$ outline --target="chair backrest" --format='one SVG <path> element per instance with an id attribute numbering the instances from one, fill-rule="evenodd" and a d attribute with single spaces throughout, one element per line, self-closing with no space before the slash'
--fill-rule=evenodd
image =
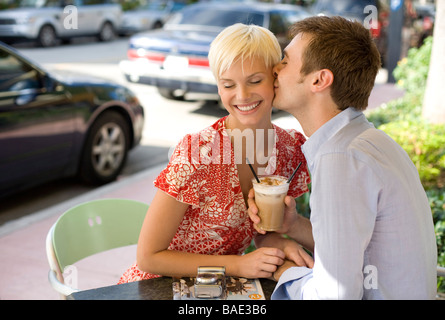
<path id="1" fill-rule="evenodd" d="M 142 224 L 148 208 L 148 204 L 136 201 L 123 199 L 102 199 L 88 202 L 81 204 L 66 211 L 58 220 L 55 224 L 52 237 L 52 241 L 55 255 L 59 264 L 60 270 L 64 270 L 65 267 L 91 255 L 108 250 L 137 243 Z"/>

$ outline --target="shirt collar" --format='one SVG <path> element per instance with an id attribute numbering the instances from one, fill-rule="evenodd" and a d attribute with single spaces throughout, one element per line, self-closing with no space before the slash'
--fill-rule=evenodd
<path id="1" fill-rule="evenodd" d="M 312 168 L 313 163 L 316 157 L 317 153 L 321 146 L 329 140 L 339 131 L 354 119 L 362 115 L 364 116 L 362 112 L 357 110 L 353 107 L 349 107 L 331 119 L 323 125 L 303 144 L 302 149 L 310 168 Z"/>

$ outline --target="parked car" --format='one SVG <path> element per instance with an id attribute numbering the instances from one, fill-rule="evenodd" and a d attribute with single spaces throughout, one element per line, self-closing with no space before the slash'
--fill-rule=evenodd
<path id="1" fill-rule="evenodd" d="M 59 39 L 67 41 L 74 37 L 83 36 L 97 36 L 100 41 L 108 41 L 113 39 L 117 31 L 120 26 L 122 10 L 120 4 L 115 0 L 18 0 L 17 7 L 0 11 L 0 40 L 4 42 L 11 42 L 17 40 L 31 40 L 36 41 L 40 46 L 45 47 L 53 46 L 57 44 Z"/>
<path id="2" fill-rule="evenodd" d="M 114 180 L 122 170 L 129 150 L 140 143 L 144 121 L 143 109 L 135 95 L 125 87 L 117 84 L 111 84 L 99 79 L 91 80 L 84 80 L 72 77 L 63 79 L 46 71 L 20 54 L 14 49 L 0 42 L 0 197 L 54 179 L 78 174 L 86 181 L 96 184 L 103 184 Z"/>
<path id="3" fill-rule="evenodd" d="M 147 30 L 161 28 L 172 14 L 184 8 L 186 4 L 182 2 L 168 1 L 157 1 L 155 2 L 149 2 L 144 5 L 123 13 L 121 25 L 119 29 L 119 35 L 131 35 L 138 32 L 147 31 Z"/>
<path id="4" fill-rule="evenodd" d="M 208 53 L 210 44 L 220 31 L 226 27 L 238 22 L 263 26 L 270 29 L 277 37 L 283 49 L 290 41 L 288 28 L 291 24 L 310 15 L 302 7 L 291 5 L 263 3 L 248 4 L 224 2 L 225 3 L 200 3 L 187 6 L 170 18 L 162 29 L 137 34 L 129 39 L 128 60 L 121 61 L 120 66 L 128 81 L 156 86 L 162 96 L 172 99 L 183 99 L 187 93 L 204 93 L 216 98 L 217 91 L 216 82 L 209 68 Z"/>
<path id="5" fill-rule="evenodd" d="M 382 61 L 385 65 L 387 46 L 387 34 L 386 30 L 389 22 L 388 18 L 389 10 L 388 0 L 338 0 L 334 1 L 328 0 L 316 0 L 310 10 L 312 14 L 316 15 L 337 16 L 341 16 L 345 18 L 363 23 L 369 20 L 368 16 L 371 12 L 364 9 L 368 6 L 376 7 L 378 19 L 376 24 L 376 28 L 371 28 L 371 33 L 377 46 L 382 58 Z"/>
<path id="6" fill-rule="evenodd" d="M 321 14 L 331 16 L 335 16 L 339 15 L 349 19 L 358 21 L 363 22 L 368 14 L 364 12 L 365 6 L 372 5 L 378 8 L 378 0 L 339 0 L 335 1 L 329 0 L 316 0 L 311 10 L 315 14 Z"/>

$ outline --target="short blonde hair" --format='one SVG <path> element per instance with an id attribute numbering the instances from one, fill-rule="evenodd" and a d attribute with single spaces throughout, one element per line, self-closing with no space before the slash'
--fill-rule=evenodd
<path id="1" fill-rule="evenodd" d="M 208 54 L 210 67 L 216 79 L 219 80 L 221 74 L 228 70 L 232 64 L 238 61 L 238 59 L 245 60 L 253 57 L 262 58 L 267 67 L 272 67 L 281 61 L 282 55 L 281 47 L 273 33 L 267 29 L 263 27 L 255 25 L 246 25 L 241 23 L 237 23 L 224 29 L 213 41 Z"/>

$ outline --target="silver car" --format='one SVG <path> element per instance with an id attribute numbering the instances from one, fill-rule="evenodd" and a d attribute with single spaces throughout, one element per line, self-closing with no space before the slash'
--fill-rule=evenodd
<path id="1" fill-rule="evenodd" d="M 45 47 L 53 46 L 57 44 L 59 39 L 64 40 L 69 40 L 73 37 L 82 36 L 96 36 L 102 41 L 108 41 L 114 38 L 116 33 L 120 26 L 121 21 L 122 9 L 117 0 L 18 0 L 17 7 L 0 11 L 0 41 L 9 42 L 19 39 L 36 40 L 39 45 Z"/>
<path id="2" fill-rule="evenodd" d="M 156 1 L 152 2 L 149 2 L 132 10 L 127 11 L 123 13 L 121 26 L 119 30 L 119 35 L 130 35 L 138 32 L 161 28 L 172 14 L 180 10 L 186 6 L 185 2 L 173 1 Z"/>

